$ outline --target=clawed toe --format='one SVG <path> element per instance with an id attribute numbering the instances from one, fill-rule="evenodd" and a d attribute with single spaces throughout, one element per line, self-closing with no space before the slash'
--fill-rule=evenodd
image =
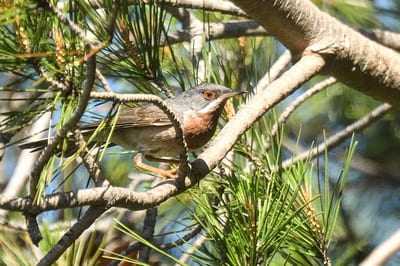
<path id="1" fill-rule="evenodd" d="M 133 160 L 135 168 L 139 170 L 139 171 L 144 170 L 150 171 L 151 172 L 157 174 L 162 177 L 163 180 L 170 179 L 176 180 L 178 176 L 177 175 L 179 168 L 179 167 L 169 170 L 165 170 L 154 167 L 146 164 L 142 162 L 142 158 L 143 154 L 139 153 L 134 157 L 134 160 Z M 173 160 L 169 160 L 170 163 Z M 164 162 L 164 161 L 165 160 L 161 161 Z"/>
<path id="2" fill-rule="evenodd" d="M 163 180 L 170 179 L 176 180 L 178 177 L 177 173 L 178 173 L 179 168 L 177 166 L 176 168 L 169 170 L 164 170 L 163 169 L 164 173 L 160 173 L 163 179 Z"/>

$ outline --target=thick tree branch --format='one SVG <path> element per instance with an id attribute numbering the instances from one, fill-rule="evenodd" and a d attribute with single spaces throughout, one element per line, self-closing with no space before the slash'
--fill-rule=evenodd
<path id="1" fill-rule="evenodd" d="M 381 44 L 387 47 L 395 50 L 399 52 L 400 52 L 400 34 L 395 32 L 387 31 L 379 29 L 374 29 L 358 28 L 358 31 L 368 38 Z"/>
<path id="2" fill-rule="evenodd" d="M 0 195 L 0 207 L 12 211 L 19 211 L 35 215 L 44 211 L 85 206 L 110 206 L 121 207 L 133 210 L 141 210 L 156 206 L 179 192 L 175 181 L 167 181 L 145 192 L 135 192 L 129 189 L 120 187 L 99 187 L 79 190 L 76 192 L 63 192 L 50 194 L 43 197 L 40 203 L 35 205 L 29 197 L 15 198 L 11 198 Z M 196 183 L 195 181 L 186 184 L 187 187 Z"/>
<path id="3" fill-rule="evenodd" d="M 181 7 L 187 8 L 200 9 L 208 11 L 214 11 L 221 12 L 221 13 L 234 15 L 241 16 L 246 16 L 246 13 L 244 12 L 239 8 L 230 2 L 228 1 L 203 0 L 202 1 L 184 0 L 164 0 L 165 4 Z M 154 1 L 149 1 L 150 3 L 157 2 L 161 2 L 161 0 L 152 0 Z M 137 0 L 132 0 L 130 1 L 134 2 Z"/>
<path id="4" fill-rule="evenodd" d="M 394 254 L 400 250 L 400 229 L 398 229 L 393 235 L 381 244 L 375 248 L 363 262 L 361 262 L 360 266 L 371 266 L 384 265 Z"/>
<path id="5" fill-rule="evenodd" d="M 210 23 L 204 28 L 202 22 L 200 25 L 201 33 L 202 37 L 204 35 L 203 28 L 208 40 L 212 40 L 232 38 L 237 38 L 241 36 L 270 36 L 270 34 L 256 22 L 253 20 L 246 20 L 244 21 L 240 21 L 218 22 Z M 174 32 L 169 32 L 167 36 L 168 40 L 161 40 L 162 45 L 170 45 L 183 42 L 187 42 L 191 40 L 191 35 L 189 31 L 185 30 Z"/>
<path id="6" fill-rule="evenodd" d="M 145 192 L 135 192 L 125 188 L 118 188 L 114 187 L 85 189 L 74 192 L 57 193 L 44 196 L 38 205 L 32 206 L 32 201 L 29 197 L 13 199 L 8 198 L 0 195 L 0 207 L 5 209 L 35 214 L 49 210 L 89 205 L 94 206 L 112 206 L 123 207 L 132 210 L 141 210 L 156 206 L 173 196 L 184 191 L 191 186 L 195 184 L 202 178 L 222 160 L 227 152 L 231 149 L 238 138 L 259 118 L 268 110 L 280 101 L 296 90 L 299 86 L 321 70 L 325 63 L 323 59 L 317 55 L 310 55 L 304 57 L 278 79 L 270 84 L 269 89 L 262 90 L 256 95 L 251 98 L 235 116 L 231 119 L 212 143 L 193 163 L 189 176 L 185 180 L 184 186 L 177 186 L 176 182 L 169 180 L 160 184 Z M 109 95 L 114 99 L 115 94 L 103 93 L 92 93 L 92 97 L 100 97 L 100 95 Z"/>
<path id="7" fill-rule="evenodd" d="M 308 0 L 285 0 L 267 1 L 257 0 L 253 1 L 239 0 L 232 0 L 235 4 L 244 10 L 250 17 L 254 19 L 269 32 L 290 49 L 292 53 L 302 56 L 307 49 L 320 54 L 329 61 L 326 74 L 333 76 L 343 83 L 379 100 L 387 102 L 395 106 L 400 106 L 400 54 L 367 38 L 358 32 L 348 27 L 329 15 L 322 12 Z"/>
<path id="8" fill-rule="evenodd" d="M 265 89 L 260 91 L 249 100 L 229 122 L 210 145 L 210 148 L 206 149 L 193 163 L 193 171 L 197 174 L 197 178 L 202 178 L 222 160 L 227 152 L 231 149 L 239 137 L 257 121 L 267 111 L 279 102 L 295 91 L 301 85 L 312 77 L 322 69 L 326 62 L 319 55 L 309 55 L 302 58 L 291 68 L 278 79 L 273 82 Z"/>

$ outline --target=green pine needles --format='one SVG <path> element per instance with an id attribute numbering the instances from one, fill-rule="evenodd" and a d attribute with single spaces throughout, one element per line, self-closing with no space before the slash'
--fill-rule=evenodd
<path id="1" fill-rule="evenodd" d="M 338 177 L 334 178 L 325 170 L 325 177 L 321 181 L 319 174 L 315 175 L 312 170 L 312 164 L 310 160 L 293 164 L 285 169 L 271 171 L 272 166 L 267 163 L 266 157 L 270 157 L 271 153 L 261 158 L 254 158 L 265 164 L 248 164 L 245 168 L 235 165 L 229 174 L 214 178 L 199 189 L 193 189 L 190 194 L 197 205 L 192 216 L 202 227 L 208 239 L 207 244 L 203 246 L 193 258 L 202 264 L 215 265 L 330 265 L 329 250 L 329 244 L 335 237 L 335 226 L 338 219 L 339 207 L 346 178 L 348 174 L 350 160 L 357 144 L 352 141 Z M 326 153 L 325 158 L 325 169 L 328 169 L 328 158 Z"/>

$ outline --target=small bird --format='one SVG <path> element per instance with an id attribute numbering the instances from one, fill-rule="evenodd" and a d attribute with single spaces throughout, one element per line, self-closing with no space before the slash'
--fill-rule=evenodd
<path id="1" fill-rule="evenodd" d="M 178 161 L 164 158 L 167 157 L 175 157 L 179 155 L 180 151 L 180 144 L 176 137 L 176 133 L 172 123 L 164 112 L 154 104 L 147 104 L 137 107 L 123 110 L 120 114 L 116 122 L 111 138 L 111 143 L 122 147 L 128 150 L 134 150 L 139 151 L 134 158 L 134 164 L 137 169 L 144 169 L 158 174 L 165 178 L 175 178 L 178 168 L 170 170 L 162 170 L 143 163 L 142 160 L 143 155 L 148 161 L 166 162 L 171 163 Z M 174 112 L 182 124 L 183 134 L 189 151 L 197 150 L 206 144 L 214 134 L 221 114 L 228 99 L 243 92 L 233 91 L 221 85 L 206 83 L 194 87 L 187 90 L 173 98 L 163 100 Z M 35 141 L 22 144 L 18 146 L 23 149 L 33 149 L 37 150 L 43 148 L 47 145 L 47 139 Z M 81 126 L 82 132 L 86 139 L 95 131 L 99 123 L 97 123 Z"/>

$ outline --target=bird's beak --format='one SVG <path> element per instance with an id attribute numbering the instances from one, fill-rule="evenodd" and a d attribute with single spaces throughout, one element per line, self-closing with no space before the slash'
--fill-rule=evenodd
<path id="1" fill-rule="evenodd" d="M 223 95 L 222 96 L 223 99 L 227 99 L 232 97 L 246 93 L 246 91 L 231 91 L 233 92 L 229 92 Z"/>

